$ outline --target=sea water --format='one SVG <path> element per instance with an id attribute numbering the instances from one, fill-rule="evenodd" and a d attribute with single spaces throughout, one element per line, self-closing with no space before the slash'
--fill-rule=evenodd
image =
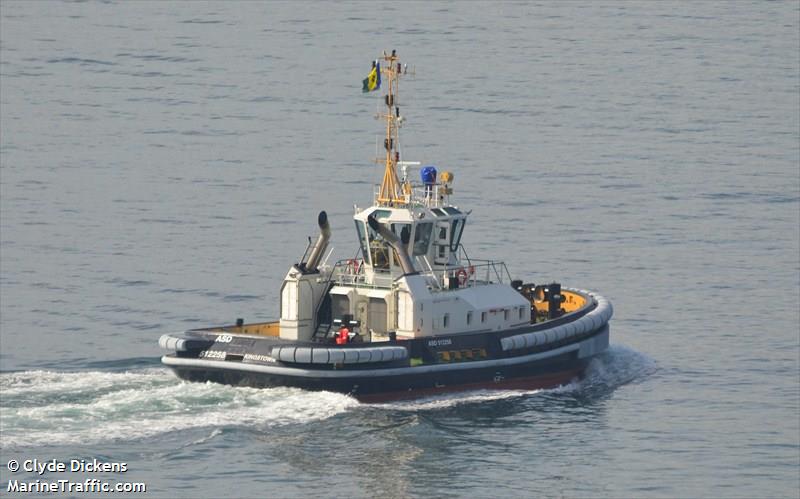
<path id="1" fill-rule="evenodd" d="M 798 2 L 326 3 L 1 2 L 0 6 L 0 486 L 5 494 L 9 480 L 92 480 L 144 482 L 150 497 L 464 496 L 671 497 L 681 496 L 796 497 L 800 486 L 800 39 Z M 280 279 L 316 234 L 316 213 L 327 209 L 333 230 L 334 258 L 352 258 L 358 251 L 352 223 L 353 203 L 366 207 L 383 170 L 372 162 L 381 135 L 379 94 L 361 94 L 361 81 L 383 49 L 396 49 L 411 71 L 400 87 L 402 157 L 455 173 L 453 202 L 472 213 L 462 241 L 472 257 L 505 260 L 514 278 L 596 290 L 614 303 L 610 350 L 592 362 L 585 378 L 552 390 L 466 393 L 391 404 L 365 405 L 345 396 L 282 388 L 259 390 L 180 381 L 159 364 L 160 334 L 215 324 L 276 318 Z M 10 471 L 12 459 L 18 463 L 85 462 L 83 472 Z M 126 463 L 125 473 L 85 472 L 95 463 Z"/>

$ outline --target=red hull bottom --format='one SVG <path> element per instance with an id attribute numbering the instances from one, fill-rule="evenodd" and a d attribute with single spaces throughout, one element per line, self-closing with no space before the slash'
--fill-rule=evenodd
<path id="1" fill-rule="evenodd" d="M 469 383 L 449 386 L 434 387 L 404 391 L 400 391 L 357 395 L 353 396 L 361 402 L 370 403 L 377 403 L 422 398 L 449 393 L 479 390 L 531 390 L 553 388 L 566 384 L 576 378 L 580 377 L 585 369 L 579 368 L 551 374 L 495 380 L 484 382 Z"/>

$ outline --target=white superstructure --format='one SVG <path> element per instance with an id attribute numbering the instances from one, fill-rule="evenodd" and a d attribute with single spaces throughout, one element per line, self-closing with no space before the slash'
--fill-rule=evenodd
<path id="1" fill-rule="evenodd" d="M 397 83 L 403 71 L 395 52 L 383 56 L 384 68 L 376 61 L 377 69 L 384 78 L 386 112 L 377 116 L 386 120 L 385 169 L 382 183 L 376 187 L 373 206 L 355 211 L 354 220 L 360 257 L 330 265 L 320 264 L 320 256 L 327 246 L 326 227 L 314 248 L 308 262 L 293 266 L 286 275 L 281 291 L 280 338 L 296 340 L 309 340 L 326 337 L 333 324 L 343 321 L 358 324 L 360 335 L 365 341 L 387 341 L 391 332 L 402 338 L 411 338 L 502 330 L 528 325 L 531 321 L 531 303 L 510 285 L 510 277 L 503 262 L 470 259 L 460 243 L 469 213 L 450 203 L 454 176 L 449 172 L 437 172 L 433 166 L 420 167 L 420 183 L 411 183 L 407 169 L 421 163 L 400 161 L 399 128 L 403 121 L 397 100 Z M 397 177 L 397 167 L 402 168 L 402 180 Z"/>

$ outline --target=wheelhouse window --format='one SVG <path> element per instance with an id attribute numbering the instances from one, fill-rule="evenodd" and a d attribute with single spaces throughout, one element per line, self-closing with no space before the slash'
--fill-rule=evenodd
<path id="1" fill-rule="evenodd" d="M 433 225 L 431 222 L 426 222 L 417 224 L 414 234 L 413 256 L 417 256 L 426 255 L 429 247 Z"/>
<path id="2" fill-rule="evenodd" d="M 377 209 L 372 212 L 372 216 L 378 220 L 387 218 L 391 217 L 392 213 L 392 211 L 391 210 L 381 209 Z"/>
<path id="3" fill-rule="evenodd" d="M 377 270 L 384 270 L 388 271 L 390 266 L 390 247 L 380 234 L 375 231 L 370 227 L 367 227 L 368 237 L 368 251 L 370 262 L 373 268 Z"/>
<path id="4" fill-rule="evenodd" d="M 462 219 L 453 219 L 451 226 L 451 233 L 450 248 L 453 252 L 457 251 L 463 231 L 465 223 L 465 219 L 461 218 Z"/>
<path id="5" fill-rule="evenodd" d="M 368 250 L 369 244 L 366 227 L 363 221 L 357 220 L 355 222 L 356 227 L 362 255 L 365 260 L 368 264 L 371 262 L 369 252 Z"/>
<path id="6" fill-rule="evenodd" d="M 406 241 L 409 243 L 406 249 L 407 251 L 411 249 L 410 246 L 410 238 L 412 227 L 411 223 L 392 223 L 391 228 L 392 232 L 402 241 Z"/>

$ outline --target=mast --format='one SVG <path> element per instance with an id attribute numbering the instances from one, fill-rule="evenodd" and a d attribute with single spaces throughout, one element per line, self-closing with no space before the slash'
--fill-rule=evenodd
<path id="1" fill-rule="evenodd" d="M 399 106 L 397 100 L 399 79 L 402 73 L 400 61 L 394 49 L 390 55 L 383 53 L 384 66 L 380 69 L 386 81 L 384 100 L 386 107 L 385 113 L 377 116 L 386 120 L 386 133 L 384 142 L 385 152 L 385 170 L 377 200 L 378 204 L 382 206 L 395 206 L 405 204 L 405 199 L 397 174 L 397 164 L 399 160 L 399 123 L 400 119 Z"/>

